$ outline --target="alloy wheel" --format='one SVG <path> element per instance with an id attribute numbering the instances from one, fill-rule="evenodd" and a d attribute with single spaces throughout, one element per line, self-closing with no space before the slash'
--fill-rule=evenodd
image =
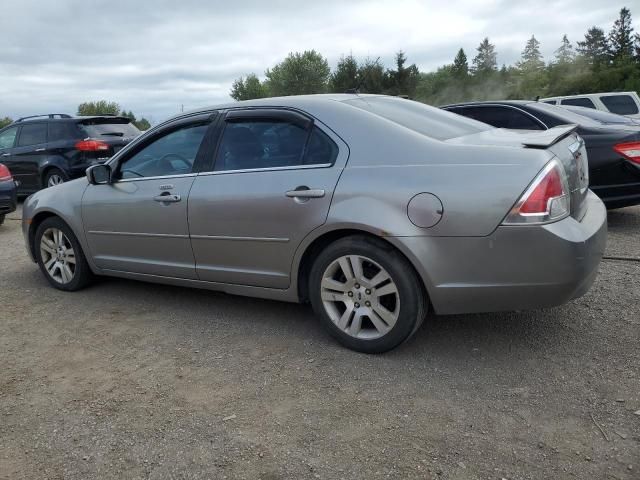
<path id="1" fill-rule="evenodd" d="M 64 179 L 61 175 L 54 173 L 48 177 L 47 183 L 47 187 L 50 187 L 64 183 Z"/>
<path id="2" fill-rule="evenodd" d="M 400 300 L 397 286 L 392 278 L 384 268 L 369 258 L 358 255 L 347 255 L 334 260 L 326 269 L 321 280 L 321 297 L 326 312 L 333 323 L 342 331 L 355 338 L 371 340 L 384 336 L 392 329 L 398 320 L 400 308 Z"/>
<path id="3" fill-rule="evenodd" d="M 69 239 L 60 229 L 54 228 L 49 228 L 44 231 L 40 241 L 40 251 L 42 262 L 45 269 L 52 279 L 61 284 L 69 284 L 73 279 L 75 274 L 76 264 L 76 259 L 73 247 Z"/>

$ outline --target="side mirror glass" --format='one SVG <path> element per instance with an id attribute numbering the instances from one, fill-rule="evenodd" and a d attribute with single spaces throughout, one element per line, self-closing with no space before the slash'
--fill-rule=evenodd
<path id="1" fill-rule="evenodd" d="M 90 166 L 86 171 L 86 175 L 88 180 L 91 185 L 111 184 L 111 169 L 109 165 L 103 164 Z"/>

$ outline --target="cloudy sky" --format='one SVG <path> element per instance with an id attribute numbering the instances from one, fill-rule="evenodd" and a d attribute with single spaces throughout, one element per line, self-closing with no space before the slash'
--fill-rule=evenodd
<path id="1" fill-rule="evenodd" d="M 351 53 L 360 58 L 380 56 L 384 63 L 390 64 L 396 51 L 402 49 L 421 70 L 428 71 L 451 61 L 459 47 L 463 47 L 471 61 L 480 40 L 486 36 L 497 46 L 499 64 L 516 61 L 526 41 L 533 33 L 541 41 L 543 54 L 550 59 L 565 32 L 573 43 L 581 39 L 589 26 L 596 25 L 608 31 L 622 6 L 631 7 L 636 31 L 640 30 L 640 7 L 634 11 L 634 1 L 566 0 L 544 1 L 507 0 L 391 1 L 361 0 L 312 2 L 281 0 L 200 0 L 147 1 L 137 0 L 21 0 L 4 3 L 0 17 L 0 116 L 16 116 L 49 112 L 73 112 L 81 101 L 103 99 L 116 101 L 123 107 L 158 122 L 179 111 L 230 100 L 228 94 L 233 79 L 252 71 L 259 75 L 292 51 L 316 49 L 326 56 L 333 68 L 341 55 Z"/>

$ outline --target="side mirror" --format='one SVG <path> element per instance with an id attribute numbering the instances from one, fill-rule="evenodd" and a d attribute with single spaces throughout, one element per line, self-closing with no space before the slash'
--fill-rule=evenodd
<path id="1" fill-rule="evenodd" d="M 86 175 L 88 180 L 91 185 L 111 184 L 111 175 L 112 171 L 110 166 L 105 164 L 101 164 L 97 165 L 90 166 L 86 171 Z"/>

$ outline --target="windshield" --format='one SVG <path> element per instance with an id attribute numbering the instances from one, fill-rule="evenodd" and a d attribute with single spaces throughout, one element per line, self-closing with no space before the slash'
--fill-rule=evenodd
<path id="1" fill-rule="evenodd" d="M 617 124 L 636 125 L 636 122 L 629 118 L 624 116 L 602 111 L 596 110 L 589 108 L 568 106 L 564 106 L 564 108 L 580 115 L 587 117 L 605 124 Z"/>
<path id="2" fill-rule="evenodd" d="M 493 127 L 477 121 L 418 102 L 396 97 L 375 96 L 373 97 L 358 97 L 352 100 L 345 101 L 345 103 L 378 115 L 421 134 L 435 139 L 442 140 L 473 134 L 492 129 Z"/>
<path id="3" fill-rule="evenodd" d="M 140 135 L 140 130 L 127 119 L 98 119 L 86 120 L 79 124 L 80 129 L 85 133 L 87 137 L 95 138 L 106 137 L 134 137 Z"/>

